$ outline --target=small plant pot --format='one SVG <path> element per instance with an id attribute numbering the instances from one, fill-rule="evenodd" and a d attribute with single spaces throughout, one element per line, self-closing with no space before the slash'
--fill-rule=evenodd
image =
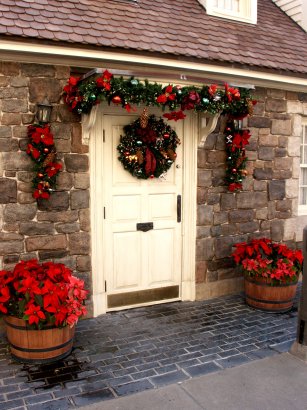
<path id="1" fill-rule="evenodd" d="M 273 313 L 281 313 L 289 311 L 293 306 L 296 294 L 297 286 L 297 282 L 286 284 L 279 284 L 277 285 L 273 284 L 271 279 L 267 278 L 255 278 L 245 277 L 244 281 L 245 287 L 245 293 L 246 303 L 250 306 L 257 309 Z"/>
<path id="2" fill-rule="evenodd" d="M 62 359 L 70 354 L 72 349 L 75 330 L 75 325 L 71 328 L 68 326 L 61 328 L 51 327 L 47 327 L 41 330 L 31 330 L 25 321 L 12 316 L 7 316 L 3 319 L 5 320 L 7 337 L 10 345 L 11 354 L 17 361 L 31 363 L 47 363 L 56 361 Z"/>

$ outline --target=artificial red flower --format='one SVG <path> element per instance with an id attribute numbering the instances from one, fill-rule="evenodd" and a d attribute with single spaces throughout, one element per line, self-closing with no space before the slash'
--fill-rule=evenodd
<path id="1" fill-rule="evenodd" d="M 242 184 L 240 183 L 231 183 L 230 185 L 229 183 L 228 189 L 230 192 L 234 192 L 234 191 L 242 189 Z"/>
<path id="2" fill-rule="evenodd" d="M 165 88 L 164 93 L 157 97 L 156 100 L 159 103 L 164 104 L 168 101 L 174 101 L 176 98 L 176 93 L 173 92 L 173 87 L 174 86 L 170 85 Z"/>
<path id="3" fill-rule="evenodd" d="M 80 77 L 73 77 L 71 76 L 68 81 L 69 85 L 74 86 L 76 86 L 80 80 Z"/>
<path id="4" fill-rule="evenodd" d="M 194 90 L 192 90 L 184 97 L 181 105 L 181 109 L 184 110 L 190 110 L 196 108 L 194 107 L 200 103 L 200 97 L 198 93 Z"/>
<path id="5" fill-rule="evenodd" d="M 110 82 L 113 76 L 108 70 L 105 70 L 100 77 L 96 79 L 96 84 L 98 88 L 102 88 L 108 91 L 112 90 L 111 89 L 111 85 Z"/>
<path id="6" fill-rule="evenodd" d="M 213 97 L 216 93 L 218 86 L 215 84 L 211 84 L 213 85 L 210 85 L 208 89 L 208 93 Z"/>
<path id="7" fill-rule="evenodd" d="M 40 156 L 40 151 L 31 144 L 28 144 L 26 152 L 27 152 L 27 154 L 31 155 L 34 159 L 38 159 Z"/>
<path id="8" fill-rule="evenodd" d="M 47 124 L 44 128 L 38 127 L 35 128 L 34 132 L 31 133 L 31 137 L 33 142 L 37 144 L 38 144 L 41 142 L 45 145 L 53 145 L 54 143 L 53 135 L 50 131 L 50 126 L 48 125 Z"/>
<path id="9" fill-rule="evenodd" d="M 37 185 L 37 189 L 35 189 L 33 193 L 33 197 L 36 199 L 40 198 L 47 199 L 50 197 L 50 194 L 48 190 L 45 190 L 44 184 L 40 183 Z"/>
<path id="10" fill-rule="evenodd" d="M 173 120 L 177 121 L 185 118 L 186 116 L 181 109 L 180 111 L 176 112 L 177 111 L 170 112 L 172 113 L 167 113 L 163 114 L 163 117 L 167 118 L 169 120 Z"/>
<path id="11" fill-rule="evenodd" d="M 238 100 L 239 100 L 241 96 L 240 97 L 240 92 L 237 88 L 229 87 L 229 86 L 226 82 L 225 85 L 225 94 L 227 98 L 229 103 L 232 102 L 233 99 Z"/>
<path id="12" fill-rule="evenodd" d="M 49 178 L 50 178 L 55 175 L 62 169 L 62 165 L 59 163 L 51 163 L 47 165 L 49 166 L 47 167 L 46 167 L 45 171 Z"/>
<path id="13" fill-rule="evenodd" d="M 234 133 L 234 136 L 231 143 L 232 143 L 232 150 L 237 149 L 235 148 L 239 149 L 243 148 L 247 145 L 249 144 L 249 140 L 251 136 L 250 132 L 247 130 L 242 130 L 242 131 Z"/>

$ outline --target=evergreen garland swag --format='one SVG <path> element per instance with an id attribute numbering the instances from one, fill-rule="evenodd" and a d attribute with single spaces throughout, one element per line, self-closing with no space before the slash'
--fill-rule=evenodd
<path id="1" fill-rule="evenodd" d="M 245 169 L 246 162 L 245 149 L 250 136 L 249 131 L 235 128 L 235 121 L 252 114 L 256 101 L 252 99 L 250 89 L 230 87 L 226 82 L 223 87 L 219 87 L 215 84 L 205 85 L 201 87 L 173 85 L 164 86 L 158 83 L 151 83 L 147 80 L 142 81 L 133 77 L 129 79 L 116 78 L 106 69 L 100 76 L 82 81 L 81 78 L 70 77 L 67 84 L 64 88 L 64 100 L 71 111 L 79 114 L 90 113 L 92 107 L 105 101 L 111 104 L 120 105 L 129 112 L 135 110 L 134 105 L 144 104 L 148 106 L 159 106 L 163 111 L 168 110 L 162 117 L 176 121 L 186 118 L 185 111 L 191 110 L 213 114 L 219 113 L 226 116 L 229 121 L 225 134 L 226 149 L 228 157 L 227 159 L 225 183 L 229 191 L 234 192 L 242 189 L 242 182 L 247 173 Z M 158 148 L 154 148 L 153 143 L 146 148 L 151 149 L 156 161 L 156 167 L 150 174 L 135 157 L 137 150 L 134 144 L 139 140 L 134 140 L 130 135 L 130 142 L 123 136 L 121 144 L 127 144 L 127 149 L 120 153 L 120 159 L 128 171 L 140 178 L 148 178 L 148 175 L 160 175 L 168 169 L 167 161 L 162 160 Z M 127 128 L 127 133 L 135 133 L 138 126 L 135 124 L 131 129 Z M 125 152 L 130 154 L 125 156 Z"/>
<path id="2" fill-rule="evenodd" d="M 136 120 L 132 123 L 124 127 L 124 135 L 120 137 L 120 142 L 117 148 L 119 155 L 118 159 L 123 164 L 124 168 L 134 176 L 140 179 L 157 178 L 164 175 L 171 166 L 177 157 L 176 148 L 180 141 L 175 131 L 161 119 L 156 118 L 155 115 L 148 116 L 145 109 L 140 118 Z"/>
<path id="3" fill-rule="evenodd" d="M 50 125 L 48 124 L 43 125 L 37 124 L 33 124 L 28 127 L 28 135 L 29 141 L 26 152 L 34 162 L 34 169 L 35 175 L 32 181 L 34 190 L 33 197 L 37 199 L 41 198 L 44 199 L 49 199 L 50 194 L 56 185 L 56 177 L 62 168 L 62 164 L 58 162 L 56 158 L 57 156 L 53 135 L 50 130 Z"/>

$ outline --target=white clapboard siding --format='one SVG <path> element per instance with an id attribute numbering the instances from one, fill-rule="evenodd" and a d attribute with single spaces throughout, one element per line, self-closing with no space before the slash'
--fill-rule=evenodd
<path id="1" fill-rule="evenodd" d="M 306 31 L 307 31 L 307 0 L 273 0 L 276 4 Z"/>

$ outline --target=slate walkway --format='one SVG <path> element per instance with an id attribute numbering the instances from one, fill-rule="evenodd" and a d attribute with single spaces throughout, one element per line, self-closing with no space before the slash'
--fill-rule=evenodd
<path id="1" fill-rule="evenodd" d="M 0 409 L 46 410 L 65 409 L 81 406 L 175 383 L 212 372 L 288 351 L 295 338 L 297 322 L 297 301 L 291 312 L 283 314 L 270 314 L 254 310 L 246 306 L 242 295 L 236 295 L 200 302 L 178 302 L 106 314 L 94 319 L 84 320 L 79 323 L 72 356 L 54 365 L 23 365 L 12 361 L 8 352 L 5 337 L 0 336 Z"/>

